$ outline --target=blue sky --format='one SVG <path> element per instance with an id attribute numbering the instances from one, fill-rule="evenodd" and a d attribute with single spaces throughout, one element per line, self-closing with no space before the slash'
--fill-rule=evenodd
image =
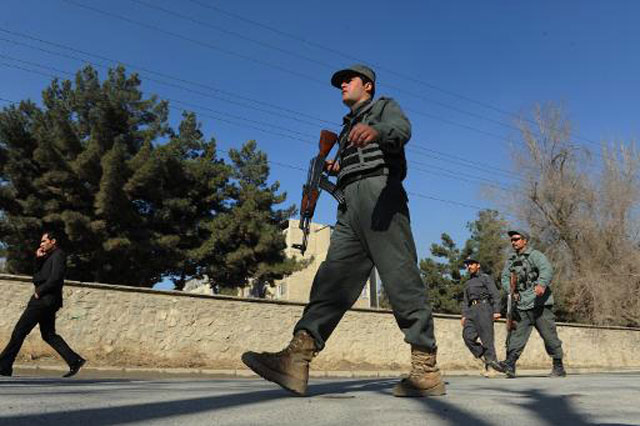
<path id="1" fill-rule="evenodd" d="M 511 176 L 510 145 L 521 143 L 514 122 L 516 115 L 529 111 L 536 102 L 562 102 L 582 142 L 592 147 L 602 141 L 629 141 L 638 137 L 640 104 L 639 2 L 602 0 L 542 1 L 340 1 L 304 2 L 300 1 L 126 0 L 3 0 L 0 21 L 0 98 L 11 100 L 37 99 L 53 74 L 66 79 L 84 63 L 93 62 L 103 76 L 107 70 L 102 65 L 128 64 L 127 70 L 140 72 L 144 91 L 172 101 L 172 122 L 177 123 L 182 108 L 197 112 L 205 135 L 217 139 L 221 150 L 237 147 L 253 138 L 273 163 L 270 176 L 288 193 L 287 205 L 298 202 L 309 159 L 314 155 L 320 129 L 338 130 L 341 118 L 346 112 L 338 91 L 328 84 L 333 71 L 355 62 L 368 62 L 378 71 L 377 94 L 396 98 L 413 123 L 413 137 L 408 146 L 409 174 L 405 184 L 409 193 L 413 228 L 420 256 L 428 256 L 430 244 L 448 231 L 461 246 L 468 235 L 465 225 L 476 217 L 477 209 L 466 206 L 495 207 L 491 200 L 483 198 L 483 182 L 506 186 L 515 183 Z M 336 203 L 326 194 L 320 200 L 315 220 L 321 223 L 333 223 Z"/>

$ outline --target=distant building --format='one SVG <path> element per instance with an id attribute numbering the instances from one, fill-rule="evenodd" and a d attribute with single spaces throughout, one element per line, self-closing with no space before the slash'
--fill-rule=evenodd
<path id="1" fill-rule="evenodd" d="M 300 271 L 296 272 L 282 280 L 277 281 L 273 293 L 273 299 L 293 301 L 305 303 L 309 302 L 309 296 L 313 279 L 320 265 L 326 258 L 332 231 L 332 226 L 326 225 L 311 223 L 307 249 L 303 258 L 298 249 L 293 248 L 293 244 L 299 244 L 302 240 L 303 234 L 299 227 L 299 221 L 291 219 L 284 232 L 287 246 L 286 251 L 287 256 L 302 259 L 313 259 L 310 265 Z M 362 308 L 378 306 L 379 277 L 375 269 L 374 269 L 361 295 L 353 306 Z"/>
<path id="2" fill-rule="evenodd" d="M 292 245 L 301 243 L 303 234 L 299 227 L 299 221 L 292 219 L 288 221 L 288 226 L 284 231 L 287 247 L 284 253 L 289 257 L 300 259 L 314 259 L 311 263 L 304 269 L 275 282 L 275 286 L 266 288 L 265 298 L 279 300 L 284 300 L 305 303 L 309 302 L 309 296 L 313 279 L 321 263 L 325 260 L 329 245 L 332 230 L 332 226 L 315 223 L 311 223 L 307 249 L 303 258 L 298 249 L 294 249 Z M 371 276 L 354 306 L 360 308 L 378 307 L 379 300 L 378 295 L 381 288 L 379 277 L 374 267 Z M 201 279 L 194 279 L 187 281 L 184 288 L 185 292 L 200 294 L 215 294 L 206 276 Z M 251 285 L 243 288 L 234 289 L 229 295 L 244 297 L 256 297 L 252 292 Z"/>
<path id="3" fill-rule="evenodd" d="M 203 294 L 212 295 L 213 293 L 211 286 L 206 278 L 201 279 L 192 279 L 187 281 L 183 289 L 184 292 L 192 293 L 197 294 Z"/>

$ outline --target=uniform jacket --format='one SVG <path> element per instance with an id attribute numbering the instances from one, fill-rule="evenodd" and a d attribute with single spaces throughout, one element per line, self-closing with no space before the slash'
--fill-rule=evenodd
<path id="1" fill-rule="evenodd" d="M 369 171 L 387 166 L 389 174 L 402 180 L 406 175 L 406 162 L 404 146 L 411 137 L 411 124 L 399 106 L 393 99 L 384 97 L 378 99 L 365 102 L 354 111 L 346 115 L 343 119 L 343 128 L 339 138 L 340 146 L 340 163 L 341 167 L 338 177 L 338 182 L 346 176 Z M 352 128 L 359 123 L 367 124 L 379 132 L 379 138 L 363 147 L 349 146 L 348 136 Z"/>
<path id="2" fill-rule="evenodd" d="M 521 310 L 528 310 L 537 306 L 548 305 L 553 305 L 554 302 L 550 287 L 553 274 L 553 269 L 546 256 L 539 251 L 527 247 L 523 253 L 519 254 L 514 252 L 508 259 L 502 272 L 501 281 L 503 289 L 509 293 L 511 271 L 515 273 L 517 278 L 517 289 L 520 295 L 520 298 L 517 304 L 517 308 Z M 540 297 L 536 296 L 534 289 L 535 285 L 540 285 L 546 288 L 545 293 Z"/>
<path id="3" fill-rule="evenodd" d="M 463 296 L 462 314 L 465 318 L 469 316 L 469 305 L 472 300 L 480 300 L 484 299 L 488 300 L 492 307 L 494 313 L 500 313 L 500 295 L 493 279 L 488 274 L 480 273 L 473 276 L 465 282 Z"/>
<path id="4" fill-rule="evenodd" d="M 66 269 L 66 255 L 63 250 L 59 248 L 55 248 L 52 252 L 42 258 L 36 259 L 36 271 L 33 277 L 33 281 L 35 288 L 35 293 L 37 293 L 39 298 L 32 297 L 29 303 L 36 304 L 40 304 L 44 306 L 57 309 L 62 307 L 63 301 L 62 291 Z"/>

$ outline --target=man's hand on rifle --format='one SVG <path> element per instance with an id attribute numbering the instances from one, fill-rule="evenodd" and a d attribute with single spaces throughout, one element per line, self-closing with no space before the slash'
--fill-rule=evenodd
<path id="1" fill-rule="evenodd" d="M 494 321 L 498 320 L 501 316 L 501 314 L 499 313 L 493 313 L 493 319 Z"/>
<path id="2" fill-rule="evenodd" d="M 536 296 L 540 297 L 543 296 L 546 290 L 546 286 L 538 285 L 537 284 L 534 288 L 534 289 Z"/>
<path id="3" fill-rule="evenodd" d="M 325 160 L 325 170 L 330 174 L 328 175 L 334 176 L 338 174 L 340 170 L 340 165 L 338 161 L 331 160 L 327 160 L 326 162 Z"/>
<path id="4" fill-rule="evenodd" d="M 372 127 L 366 124 L 358 123 L 350 130 L 348 141 L 353 145 L 359 147 L 365 146 L 369 143 L 374 141 L 378 139 L 379 135 L 378 131 Z"/>

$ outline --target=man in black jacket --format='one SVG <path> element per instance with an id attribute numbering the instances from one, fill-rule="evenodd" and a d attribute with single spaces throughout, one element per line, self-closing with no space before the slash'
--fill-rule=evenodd
<path id="1" fill-rule="evenodd" d="M 0 355 L 0 375 L 11 376 L 13 363 L 25 339 L 34 327 L 39 323 L 42 339 L 56 350 L 67 363 L 70 369 L 63 377 L 70 377 L 76 374 L 86 361 L 69 347 L 62 337 L 55 333 L 55 317 L 57 310 L 62 307 L 62 291 L 66 266 L 66 256 L 63 250 L 58 247 L 56 236 L 53 232 L 49 231 L 42 235 L 40 246 L 36 252 L 36 272 L 33 277 L 35 290 L 26 308 L 15 327 L 9 342 Z"/>

